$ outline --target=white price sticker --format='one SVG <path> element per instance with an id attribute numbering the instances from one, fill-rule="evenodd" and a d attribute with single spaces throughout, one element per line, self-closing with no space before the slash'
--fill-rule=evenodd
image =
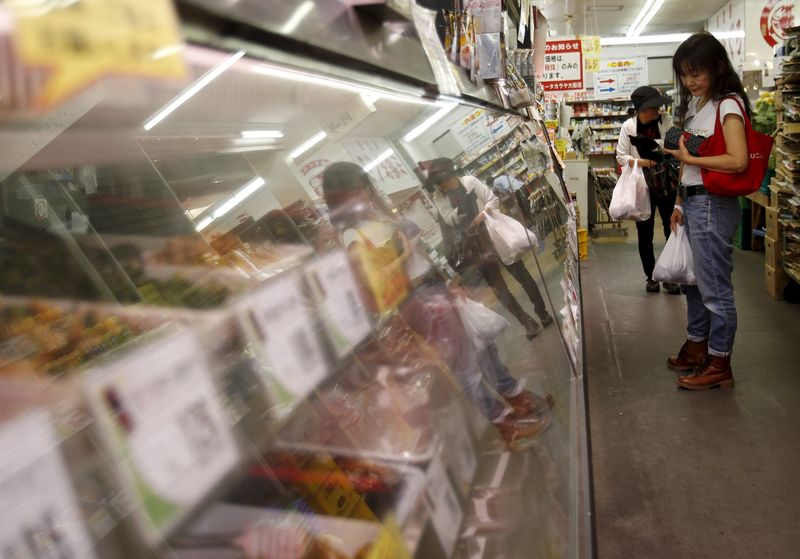
<path id="1" fill-rule="evenodd" d="M 305 397 L 327 376 L 329 369 L 327 360 L 316 331 L 298 275 L 292 273 L 278 278 L 264 286 L 243 302 L 239 315 L 246 331 L 251 337 L 256 350 L 266 362 L 268 376 L 262 379 L 280 414 L 287 412 L 295 402 Z"/>
<path id="2" fill-rule="evenodd" d="M 239 456 L 228 422 L 215 390 L 202 349 L 194 336 L 186 331 L 177 331 L 143 346 L 109 365 L 91 371 L 86 380 L 86 390 L 104 439 L 116 459 L 120 473 L 138 504 L 136 514 L 148 540 L 152 542 L 181 519 L 189 509 L 203 499 L 238 462 Z"/>
<path id="3" fill-rule="evenodd" d="M 431 518 L 432 523 L 445 553 L 448 557 L 452 556 L 459 533 L 463 517 L 463 512 L 456 493 L 447 475 L 446 470 L 440 459 L 436 458 L 429 466 L 427 476 L 426 502 Z"/>
<path id="4" fill-rule="evenodd" d="M 360 295 L 358 286 L 350 268 L 346 254 L 342 250 L 325 255 L 306 267 L 307 280 L 318 304 L 322 319 L 325 323 L 327 333 L 338 357 L 342 357 L 348 353 L 371 332 L 371 325 L 367 311 Z"/>
<path id="5" fill-rule="evenodd" d="M 12 419 L 0 426 L 0 507 L 3 512 L 3 521 L 0 525 L 0 557 L 7 558 L 45 559 L 58 558 L 95 558 L 92 544 L 84 525 L 76 497 L 47 414 L 41 410 Z"/>

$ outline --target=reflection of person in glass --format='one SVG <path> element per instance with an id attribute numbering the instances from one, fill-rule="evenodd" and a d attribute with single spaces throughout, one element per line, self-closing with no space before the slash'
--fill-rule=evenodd
<path id="1" fill-rule="evenodd" d="M 429 168 L 426 186 L 436 188 L 432 198 L 437 210 L 445 239 L 450 239 L 449 257 L 457 266 L 474 264 L 479 273 L 492 289 L 501 303 L 510 311 L 526 330 L 526 336 L 532 340 L 541 330 L 539 324 L 525 311 L 511 293 L 501 273 L 500 261 L 483 223 L 486 214 L 499 210 L 499 200 L 489 187 L 474 176 L 464 176 L 450 158 L 439 158 L 432 161 Z M 521 259 L 510 265 L 504 265 L 506 269 L 522 286 L 533 305 L 537 315 L 545 328 L 553 322 L 536 282 Z"/>
<path id="2" fill-rule="evenodd" d="M 414 290 L 400 308 L 401 316 L 407 324 L 424 338 L 448 367 L 480 412 L 495 425 L 501 435 L 512 449 L 521 439 L 534 437 L 546 429 L 550 422 L 547 412 L 552 403 L 552 396 L 542 398 L 527 390 L 512 376 L 500 358 L 496 346 L 491 342 L 481 351 L 467 334 L 454 303 L 455 296 L 464 296 L 452 292 L 424 255 L 414 249 L 420 229 L 408 220 L 398 220 L 376 190 L 368 174 L 358 165 L 347 162 L 337 162 L 328 166 L 324 172 L 323 190 L 332 221 L 340 231 L 342 240 L 352 260 L 357 260 L 360 252 L 353 249 L 356 243 L 370 243 L 373 247 L 393 242 L 400 249 L 397 261 L 405 267 Z M 361 270 L 366 263 L 354 261 L 354 269 Z"/>

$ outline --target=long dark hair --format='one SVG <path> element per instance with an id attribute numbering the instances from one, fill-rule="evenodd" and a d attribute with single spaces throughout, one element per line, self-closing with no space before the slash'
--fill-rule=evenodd
<path id="1" fill-rule="evenodd" d="M 691 92 L 681 84 L 680 76 L 687 73 L 707 71 L 710 76 L 711 85 L 708 93 L 709 99 L 716 100 L 728 94 L 738 94 L 744 104 L 748 117 L 752 116 L 751 107 L 740 78 L 733 68 L 725 48 L 711 33 L 701 32 L 693 35 L 680 45 L 673 56 L 673 70 L 676 77 L 676 84 L 680 93 L 679 117 L 682 122 L 685 117 L 691 98 Z"/>
<path id="2" fill-rule="evenodd" d="M 351 225 L 356 216 L 353 212 L 348 211 L 346 197 L 363 192 L 367 193 L 374 208 L 380 211 L 385 219 L 394 219 L 393 212 L 380 195 L 367 172 L 361 167 L 354 163 L 341 161 L 329 164 L 323 172 L 322 189 L 330 214 L 331 220 L 334 225 Z"/>

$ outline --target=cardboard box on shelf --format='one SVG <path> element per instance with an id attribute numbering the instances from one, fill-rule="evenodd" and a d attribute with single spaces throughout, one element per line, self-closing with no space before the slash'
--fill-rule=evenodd
<path id="1" fill-rule="evenodd" d="M 768 265 L 765 265 L 765 289 L 773 299 L 779 300 L 783 298 L 783 291 L 789 280 L 789 279 L 782 267 L 772 267 Z"/>

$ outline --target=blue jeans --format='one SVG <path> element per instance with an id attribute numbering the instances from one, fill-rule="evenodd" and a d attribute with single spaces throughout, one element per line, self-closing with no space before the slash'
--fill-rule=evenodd
<path id="1" fill-rule="evenodd" d="M 709 354 L 726 358 L 732 352 L 737 324 L 737 317 L 732 282 L 733 260 L 733 239 L 741 216 L 737 197 L 723 197 L 709 194 L 686 197 L 683 202 L 685 228 L 692 250 L 697 286 L 687 286 L 685 290 L 688 309 L 688 339 L 696 342 L 708 340 Z"/>
<path id="2" fill-rule="evenodd" d="M 483 415 L 493 423 L 502 419 L 506 416 L 507 405 L 499 399 L 489 388 L 498 394 L 504 397 L 516 396 L 522 390 L 519 382 L 512 376 L 500 357 L 497 347 L 492 343 L 477 355 L 477 363 L 483 374 L 483 381 L 472 387 L 471 397 L 478 406 Z"/>

